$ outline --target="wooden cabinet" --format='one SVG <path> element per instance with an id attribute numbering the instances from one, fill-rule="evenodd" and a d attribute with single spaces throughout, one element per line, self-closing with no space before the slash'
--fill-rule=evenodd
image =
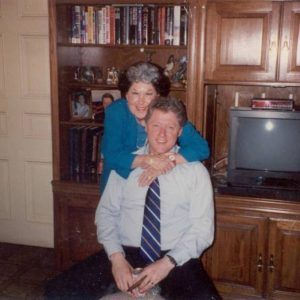
<path id="1" fill-rule="evenodd" d="M 267 294 L 275 299 L 295 299 L 300 297 L 300 219 L 271 218 L 269 225 L 269 234 L 268 255 L 266 260 L 268 277 Z M 296 294 L 292 293 L 296 291 Z"/>
<path id="2" fill-rule="evenodd" d="M 96 229 L 94 225 L 94 213 L 100 197 L 97 179 L 96 175 L 83 179 L 79 176 L 72 176 L 71 172 L 72 156 L 74 152 L 71 136 L 71 128 L 76 127 L 103 128 L 102 124 L 89 117 L 82 120 L 72 117 L 70 97 L 74 91 L 85 91 L 92 94 L 94 90 L 117 90 L 117 84 L 110 84 L 106 81 L 108 74 L 108 68 L 114 67 L 119 70 L 123 70 L 133 63 L 140 61 L 150 61 L 164 68 L 172 54 L 177 62 L 174 71 L 178 70 L 178 60 L 187 55 L 188 61 L 186 74 L 187 80 L 186 84 L 172 84 L 171 89 L 171 94 L 185 101 L 190 119 L 193 121 L 195 117 L 195 107 L 198 97 L 199 87 L 193 83 L 198 81 L 198 70 L 203 49 L 199 52 L 199 36 L 198 31 L 203 25 L 203 9 L 201 9 L 201 3 L 206 1 L 159 0 L 145 0 L 141 1 L 129 0 L 114 1 L 110 0 L 49 0 L 50 53 L 51 79 L 52 128 L 53 142 L 53 184 L 55 215 L 55 244 L 58 260 L 58 267 L 64 268 L 79 260 L 83 259 L 99 248 L 96 238 Z M 186 16 L 188 28 L 186 32 L 187 36 L 187 42 L 176 46 L 155 43 L 151 44 L 119 43 L 87 42 L 72 39 L 71 35 L 78 31 L 78 23 L 82 29 L 78 12 L 87 13 L 90 7 L 91 11 L 100 9 L 112 5 L 129 8 L 133 6 L 164 7 L 171 13 L 170 7 L 180 6 L 180 12 Z M 91 81 L 79 76 L 78 70 L 85 70 L 86 67 L 91 68 L 97 67 L 103 70 L 103 81 Z"/>
<path id="3" fill-rule="evenodd" d="M 214 245 L 206 254 L 207 269 L 214 280 L 218 288 L 224 295 L 231 295 L 230 299 L 249 299 L 253 297 L 260 299 L 299 299 L 300 293 L 300 275 L 299 271 L 300 251 L 300 203 L 286 201 L 216 195 L 216 236 Z"/>
<path id="4" fill-rule="evenodd" d="M 207 16 L 205 54 L 206 63 L 205 74 L 205 80 L 227 81 L 266 82 L 276 81 L 283 82 L 300 82 L 300 40 L 299 36 L 300 28 L 299 24 L 300 12 L 300 3 L 295 1 L 291 2 L 283 3 L 279 1 L 250 1 L 246 2 L 242 1 L 209 1 L 207 8 Z"/>
<path id="5" fill-rule="evenodd" d="M 90 184 L 86 184 L 76 185 L 70 182 L 58 181 L 53 181 L 54 203 L 54 213 L 55 245 L 57 266 L 61 269 L 65 269 L 69 267 L 73 264 L 100 250 L 101 248 L 100 244 L 97 242 L 96 229 L 94 222 L 95 216 L 95 210 L 99 201 L 99 195 L 98 188 Z"/>

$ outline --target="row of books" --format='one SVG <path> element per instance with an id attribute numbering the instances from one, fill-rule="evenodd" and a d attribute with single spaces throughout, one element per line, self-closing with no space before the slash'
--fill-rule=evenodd
<path id="1" fill-rule="evenodd" d="M 98 164 L 101 158 L 100 151 L 100 143 L 102 135 L 102 128 L 94 126 L 86 126 L 88 125 L 81 126 L 77 125 L 69 128 L 69 136 L 70 154 L 69 152 L 70 179 L 83 182 L 86 181 L 97 181 L 97 170 Z"/>
<path id="2" fill-rule="evenodd" d="M 140 5 L 108 5 L 100 7 L 98 6 L 84 6 L 76 5 L 72 7 L 72 20 L 71 43 L 111 44 L 138 45 L 168 45 L 183 46 L 187 45 L 188 17 L 188 12 L 186 7 L 182 5 L 163 6 L 153 5 Z"/>

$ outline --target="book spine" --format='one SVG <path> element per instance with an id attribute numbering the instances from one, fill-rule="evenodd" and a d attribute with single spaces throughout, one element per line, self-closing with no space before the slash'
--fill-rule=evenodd
<path id="1" fill-rule="evenodd" d="M 100 44 L 106 44 L 106 7 L 103 7 L 102 10 L 102 14 L 101 31 L 101 39 L 102 43 Z"/>
<path id="2" fill-rule="evenodd" d="M 121 21 L 120 17 L 121 17 L 120 7 L 115 7 L 115 43 L 117 44 L 121 44 Z"/>
<path id="3" fill-rule="evenodd" d="M 149 9 L 148 30 L 148 41 L 150 45 L 154 45 L 155 44 L 156 34 L 155 13 L 155 7 L 151 6 L 150 5 Z"/>
<path id="4" fill-rule="evenodd" d="M 88 38 L 87 42 L 90 43 L 94 43 L 94 7 L 92 6 L 88 6 L 87 9 L 88 18 L 87 23 L 87 34 Z"/>
<path id="5" fill-rule="evenodd" d="M 105 22 L 106 26 L 105 39 L 105 44 L 110 44 L 111 40 L 110 42 L 110 15 L 111 9 L 110 11 L 111 6 L 107 5 L 106 6 L 106 13 L 105 17 L 106 15 Z"/>
<path id="6" fill-rule="evenodd" d="M 159 8 L 160 12 L 160 16 L 159 21 L 160 27 L 159 32 L 160 34 L 159 39 L 159 43 L 160 45 L 164 45 L 165 41 L 165 15 L 166 7 L 161 7 Z"/>
<path id="7" fill-rule="evenodd" d="M 125 6 L 125 20 L 124 25 L 125 23 L 124 28 L 125 30 L 124 41 L 123 43 L 127 45 L 131 44 L 130 43 L 129 38 L 129 25 L 130 15 L 129 17 L 130 12 L 130 8 L 129 6 Z"/>
<path id="8" fill-rule="evenodd" d="M 186 46 L 187 45 L 188 33 L 188 15 L 185 7 L 183 6 L 181 6 L 180 23 L 180 45 Z"/>
<path id="9" fill-rule="evenodd" d="M 144 45 L 148 45 L 148 28 L 149 28 L 148 24 L 149 12 L 148 7 L 143 7 L 142 14 L 142 42 Z"/>
<path id="10" fill-rule="evenodd" d="M 103 44 L 102 37 L 102 14 L 103 16 L 102 11 L 102 9 L 101 8 L 97 10 L 98 26 L 98 42 L 99 44 Z"/>
<path id="11" fill-rule="evenodd" d="M 174 39 L 174 6 L 171 6 L 170 9 L 170 14 L 169 23 L 170 21 L 169 29 L 168 33 L 170 41 L 170 45 L 173 45 Z"/>
<path id="12" fill-rule="evenodd" d="M 81 43 L 85 43 L 87 42 L 86 39 L 86 22 L 85 7 L 83 6 L 81 6 L 80 17 L 80 41 Z"/>
<path id="13" fill-rule="evenodd" d="M 142 22 L 143 24 L 142 17 L 142 7 L 140 6 L 138 7 L 137 8 L 137 44 L 140 45 L 142 44 Z"/>
<path id="14" fill-rule="evenodd" d="M 115 40 L 115 7 L 111 6 L 110 9 L 110 20 L 109 18 L 110 24 L 110 44 L 114 45 L 116 43 Z"/>
<path id="15" fill-rule="evenodd" d="M 72 7 L 72 24 L 71 39 L 71 43 L 80 43 L 81 39 L 80 37 L 81 21 L 81 9 L 79 5 L 76 5 Z"/>
<path id="16" fill-rule="evenodd" d="M 179 5 L 175 5 L 174 8 L 174 15 L 173 32 L 173 45 L 178 46 L 180 45 L 180 23 L 181 7 Z"/>
<path id="17" fill-rule="evenodd" d="M 137 34 L 138 28 L 137 30 L 138 24 L 138 11 L 136 6 L 131 6 L 133 7 L 129 7 L 129 34 L 130 44 L 136 45 L 137 43 Z"/>

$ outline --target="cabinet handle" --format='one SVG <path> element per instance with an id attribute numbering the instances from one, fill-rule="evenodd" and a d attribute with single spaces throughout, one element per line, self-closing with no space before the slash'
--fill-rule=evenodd
<path id="1" fill-rule="evenodd" d="M 276 49 L 277 43 L 276 45 L 276 41 L 272 41 L 270 44 L 269 51 L 273 51 L 271 50 Z"/>
<path id="2" fill-rule="evenodd" d="M 285 37 L 285 42 L 284 40 L 282 49 L 290 50 L 289 49 L 289 44 L 288 39 L 289 38 Z"/>
<path id="3" fill-rule="evenodd" d="M 257 270 L 260 272 L 262 272 L 263 267 L 264 265 L 263 266 L 262 256 L 260 253 L 258 258 L 257 265 Z"/>
<path id="4" fill-rule="evenodd" d="M 269 271 L 270 272 L 272 273 L 275 269 L 274 263 L 274 259 L 273 255 L 270 255 L 269 266 L 268 265 Z"/>

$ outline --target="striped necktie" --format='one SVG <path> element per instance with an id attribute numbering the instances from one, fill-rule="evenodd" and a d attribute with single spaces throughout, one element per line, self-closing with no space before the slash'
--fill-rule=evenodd
<path id="1" fill-rule="evenodd" d="M 150 185 L 147 193 L 145 203 L 143 224 L 142 231 L 141 245 L 140 250 L 142 256 L 146 261 L 147 263 L 151 263 L 155 261 L 160 258 L 161 247 L 160 230 L 160 190 L 158 178 L 156 178 Z"/>

